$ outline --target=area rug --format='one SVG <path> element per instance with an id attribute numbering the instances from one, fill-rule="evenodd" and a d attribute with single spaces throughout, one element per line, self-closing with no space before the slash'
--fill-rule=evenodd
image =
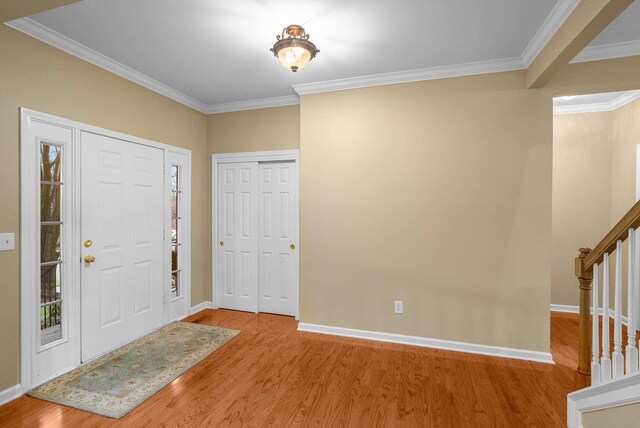
<path id="1" fill-rule="evenodd" d="M 144 401 L 156 392 L 236 336 L 240 331 L 183 322 L 174 322 L 142 338 L 56 378 L 28 392 L 29 396 L 114 418 L 120 418 Z"/>

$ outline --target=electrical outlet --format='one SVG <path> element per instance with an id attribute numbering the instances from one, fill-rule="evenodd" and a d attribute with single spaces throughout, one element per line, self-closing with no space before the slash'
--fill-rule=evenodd
<path id="1" fill-rule="evenodd" d="M 15 234 L 13 233 L 0 233 L 0 251 L 10 251 L 15 249 Z"/>
<path id="2" fill-rule="evenodd" d="M 403 301 L 394 301 L 394 312 L 397 314 L 403 314 Z"/>

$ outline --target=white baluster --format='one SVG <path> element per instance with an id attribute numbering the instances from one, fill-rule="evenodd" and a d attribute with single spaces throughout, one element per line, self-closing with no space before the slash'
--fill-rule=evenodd
<path id="1" fill-rule="evenodd" d="M 622 241 L 618 239 L 616 247 L 615 287 L 614 292 L 614 348 L 612 360 L 613 368 L 613 378 L 615 379 L 624 375 L 624 357 L 622 353 L 622 276 Z"/>
<path id="2" fill-rule="evenodd" d="M 609 327 L 609 254 L 605 252 L 603 263 L 603 277 L 602 312 L 602 346 L 601 369 L 601 379 L 603 383 L 611 379 L 611 362 L 609 348 L 610 350 Z"/>
<path id="3" fill-rule="evenodd" d="M 592 348 L 591 379 L 591 385 L 599 385 L 601 380 L 599 357 L 600 346 L 599 339 L 599 267 L 597 263 L 593 266 L 593 282 L 592 291 L 593 295 L 592 300 Z"/>
<path id="4" fill-rule="evenodd" d="M 638 370 L 638 350 L 636 346 L 636 332 L 635 328 L 636 322 L 635 320 L 636 316 L 635 277 L 636 263 L 635 251 L 636 241 L 635 232 L 633 228 L 629 229 L 628 279 L 628 309 L 627 340 L 625 365 L 627 374 L 634 372 Z"/>

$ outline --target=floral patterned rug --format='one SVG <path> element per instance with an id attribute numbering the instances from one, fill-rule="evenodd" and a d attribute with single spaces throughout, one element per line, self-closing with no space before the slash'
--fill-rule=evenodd
<path id="1" fill-rule="evenodd" d="M 50 381 L 28 392 L 30 396 L 114 418 L 120 418 L 193 366 L 236 336 L 240 331 L 183 322 L 174 322 L 161 329 Z"/>

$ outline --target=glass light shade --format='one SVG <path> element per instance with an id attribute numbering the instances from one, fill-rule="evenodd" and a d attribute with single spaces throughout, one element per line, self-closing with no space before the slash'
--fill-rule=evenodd
<path id="1" fill-rule="evenodd" d="M 298 46 L 288 46 L 290 47 L 285 47 L 280 50 L 277 55 L 280 62 L 286 67 L 290 69 L 294 72 L 306 66 L 312 59 L 310 51 L 302 47 Z"/>

